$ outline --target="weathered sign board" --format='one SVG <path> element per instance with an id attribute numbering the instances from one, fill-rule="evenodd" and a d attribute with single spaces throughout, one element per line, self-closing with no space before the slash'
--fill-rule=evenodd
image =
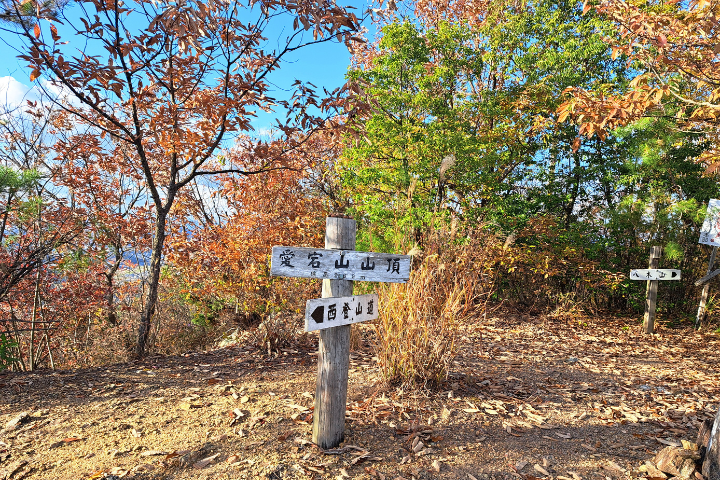
<path id="1" fill-rule="evenodd" d="M 346 408 L 351 324 L 378 318 L 378 294 L 353 296 L 353 281 L 405 283 L 409 280 L 412 256 L 355 251 L 356 239 L 356 221 L 342 215 L 334 215 L 326 218 L 325 249 L 301 247 L 276 246 L 272 248 L 270 275 L 278 276 L 323 279 L 322 298 L 308 301 L 306 306 L 305 331 L 319 330 L 318 371 L 313 418 L 312 440 L 322 449 L 336 448 L 343 439 Z"/>
<path id="2" fill-rule="evenodd" d="M 308 300 L 306 305 L 305 328 L 306 332 L 362 322 L 378 318 L 378 294 L 367 294 L 348 297 L 334 297 Z"/>
<path id="3" fill-rule="evenodd" d="M 319 249 L 299 247 L 273 246 L 272 252 L 270 275 L 277 276 L 324 279 L 401 283 L 406 283 L 409 278 L 411 262 L 411 256 L 403 255 L 343 250 Z"/>
<path id="4" fill-rule="evenodd" d="M 720 200 L 716 199 L 711 199 L 709 202 L 705 219 L 701 229 L 699 243 L 715 247 L 720 246 Z"/>
<path id="5" fill-rule="evenodd" d="M 636 269 L 630 271 L 630 280 L 640 280 L 644 281 L 649 280 L 681 280 L 681 270 L 671 269 Z"/>
<path id="6" fill-rule="evenodd" d="M 705 319 L 707 314 L 706 304 L 709 296 L 710 280 L 720 274 L 720 269 L 713 271 L 718 247 L 720 246 L 720 200 L 716 199 L 711 199 L 708 204 L 707 213 L 701 229 L 699 243 L 712 246 L 713 248 L 710 257 L 706 276 L 695 282 L 696 286 L 703 285 L 700 303 L 696 319 L 696 328 L 699 328 Z"/>

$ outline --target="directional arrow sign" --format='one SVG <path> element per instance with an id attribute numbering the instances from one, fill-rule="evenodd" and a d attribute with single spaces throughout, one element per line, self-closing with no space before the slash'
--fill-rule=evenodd
<path id="1" fill-rule="evenodd" d="M 368 294 L 348 297 L 336 297 L 308 300 L 306 305 L 305 328 L 306 332 L 362 322 L 378 318 L 378 294 Z"/>
<path id="2" fill-rule="evenodd" d="M 271 266 L 270 275 L 277 276 L 312 278 L 324 279 L 404 283 L 408 281 L 410 272 L 411 256 L 391 254 L 329 249 L 317 249 L 302 247 L 296 247 L 274 246 L 272 250 Z"/>
<path id="3" fill-rule="evenodd" d="M 630 280 L 639 280 L 643 281 L 648 280 L 681 280 L 681 271 L 673 269 L 637 269 L 635 270 L 631 270 L 630 275 Z"/>

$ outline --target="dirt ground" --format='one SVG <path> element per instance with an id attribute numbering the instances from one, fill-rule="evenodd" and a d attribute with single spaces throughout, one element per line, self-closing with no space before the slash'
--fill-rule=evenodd
<path id="1" fill-rule="evenodd" d="M 0 479 L 289 479 L 465 479 L 488 480 L 553 478 L 559 480 L 641 478 L 637 467 L 666 445 L 679 444 L 681 439 L 695 440 L 700 421 L 714 417 L 720 392 L 720 335 L 661 327 L 655 336 L 642 335 L 636 320 L 566 320 L 506 315 L 480 322 L 463 330 L 460 352 L 444 390 L 422 393 L 382 387 L 376 363 L 369 349 L 352 353 L 345 441 L 339 449 L 324 452 L 310 442 L 316 370 L 314 347 L 298 347 L 273 354 L 242 346 L 82 370 L 0 374 L 0 429 Z M 28 415 L 13 428 L 12 424 L 24 411 Z"/>

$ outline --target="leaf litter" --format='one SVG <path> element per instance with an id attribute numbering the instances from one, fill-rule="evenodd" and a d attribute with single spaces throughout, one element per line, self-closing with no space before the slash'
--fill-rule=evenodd
<path id="1" fill-rule="evenodd" d="M 248 347 L 234 347 L 75 371 L 0 373 L 0 478 L 20 479 L 95 478 L 179 479 L 372 478 L 501 480 L 551 478 L 562 480 L 639 478 L 648 475 L 638 468 L 663 448 L 694 440 L 700 422 L 715 415 L 720 388 L 718 336 L 685 329 L 663 329 L 656 335 L 645 337 L 634 319 L 569 320 L 507 315 L 465 327 L 449 380 L 437 391 L 407 391 L 383 386 L 373 353 L 360 350 L 351 354 L 345 442 L 335 449 L 323 450 L 311 443 L 315 351 L 311 346 L 275 355 Z"/>

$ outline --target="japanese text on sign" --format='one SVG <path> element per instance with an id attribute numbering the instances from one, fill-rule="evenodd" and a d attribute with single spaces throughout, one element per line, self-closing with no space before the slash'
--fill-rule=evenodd
<path id="1" fill-rule="evenodd" d="M 306 332 L 362 322 L 378 318 L 378 294 L 368 294 L 349 297 L 333 297 L 309 300 L 306 306 L 305 329 Z"/>
<path id="2" fill-rule="evenodd" d="M 277 246 L 272 249 L 271 269 L 270 274 L 276 276 L 282 276 L 324 279 L 406 283 L 409 277 L 411 257 L 406 255 L 341 250 L 315 249 L 303 247 L 291 247 Z"/>
<path id="3" fill-rule="evenodd" d="M 652 280 L 681 280 L 681 270 L 671 269 L 636 269 L 630 271 L 630 279 L 639 281 Z"/>

